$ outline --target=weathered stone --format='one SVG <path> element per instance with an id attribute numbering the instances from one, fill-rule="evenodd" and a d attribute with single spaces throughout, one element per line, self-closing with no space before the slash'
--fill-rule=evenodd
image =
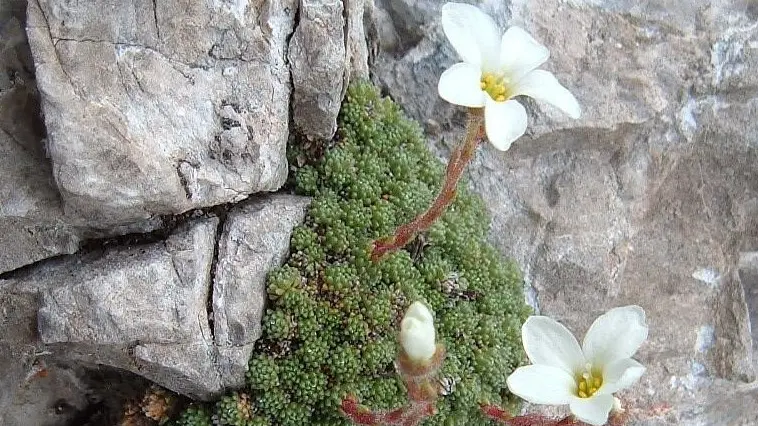
<path id="1" fill-rule="evenodd" d="M 41 292 L 41 305 L 38 312 L 38 324 L 41 340 L 61 356 L 89 363 L 110 365 L 140 374 L 177 392 L 203 398 L 222 390 L 219 378 L 207 372 L 213 368 L 211 331 L 208 324 L 207 307 L 211 268 L 218 218 L 208 218 L 183 227 L 165 241 L 139 247 L 110 249 L 97 258 L 71 258 L 37 270 L 21 280 L 30 283 L 48 283 L 49 289 Z M 197 346 L 202 346 L 207 354 L 204 358 L 198 356 Z"/>
<path id="2" fill-rule="evenodd" d="M 218 255 L 213 286 L 213 297 L 214 339 L 219 351 L 220 364 L 228 367 L 228 371 L 222 371 L 224 382 L 241 387 L 245 367 L 252 351 L 252 345 L 261 335 L 261 323 L 267 296 L 265 284 L 268 272 L 273 268 L 282 264 L 288 255 L 292 229 L 304 219 L 306 207 L 310 204 L 310 198 L 288 195 L 275 195 L 257 199 L 250 203 L 236 207 L 229 212 L 219 242 Z"/>
<path id="3" fill-rule="evenodd" d="M 292 229 L 303 220 L 309 198 L 287 195 L 271 195 L 250 200 L 230 210 L 222 230 L 216 217 L 199 217 L 179 227 L 164 241 L 94 251 L 44 262 L 0 283 L 0 327 L 11 331 L 0 337 L 0 355 L 8 355 L 8 361 L 0 362 L 1 380 L 11 388 L 20 386 L 36 358 L 35 353 L 50 354 L 50 359 L 88 366 L 105 365 L 132 372 L 179 393 L 201 399 L 210 399 L 227 389 L 243 386 L 246 367 L 255 341 L 259 338 L 266 297 L 265 282 L 268 271 L 282 263 L 287 256 Z M 0 414 L 5 406 L 19 407 L 18 395 L 0 398 Z M 209 323 L 209 310 L 213 308 L 213 327 Z"/>
<path id="4" fill-rule="evenodd" d="M 92 394 L 75 371 L 64 367 L 50 365 L 45 367 L 43 375 L 31 368 L 28 376 L 23 379 L 23 385 L 15 388 L 13 392 L 5 392 L 6 387 L 2 393 L 14 400 L 14 404 L 8 406 L 4 413 L 0 407 L 0 423 L 5 426 L 64 426 L 76 423 L 76 417 L 79 412 L 84 411 L 90 403 L 88 399 Z"/>
<path id="5" fill-rule="evenodd" d="M 377 47 L 378 38 L 376 26 L 375 8 L 373 0 L 343 0 L 346 18 L 346 50 L 348 67 L 349 81 L 369 78 L 369 68 Z"/>
<path id="6" fill-rule="evenodd" d="M 744 289 L 750 317 L 751 332 L 753 343 L 753 362 L 754 370 L 758 375 L 758 252 L 746 252 L 741 254 L 739 262 L 739 276 Z"/>
<path id="7" fill-rule="evenodd" d="M 73 3 L 44 0 L 29 2 L 27 31 L 34 59 L 48 134 L 48 150 L 66 214 L 78 223 L 105 228 L 162 214 L 178 213 L 197 207 L 238 201 L 255 192 L 276 190 L 284 183 L 287 171 L 285 149 L 287 136 L 290 87 L 286 58 L 287 40 L 294 27 L 296 0 L 257 0 L 249 3 L 159 2 L 136 0 L 127 2 L 103 0 Z"/>
<path id="8" fill-rule="evenodd" d="M 714 426 L 752 426 L 758 424 L 758 384 L 746 385 L 735 388 L 729 384 L 724 384 L 722 393 L 709 401 L 705 401 L 703 412 L 703 420 L 697 425 Z"/>
<path id="9" fill-rule="evenodd" d="M 714 424 L 711 402 L 754 379 L 745 290 L 737 273 L 740 253 L 758 246 L 758 130 L 754 118 L 758 112 L 755 72 L 749 72 L 758 38 L 754 9 L 745 2 L 717 2 L 709 7 L 678 7 L 663 0 L 640 6 L 638 2 L 561 2 L 553 0 L 502 2 L 494 1 L 477 2 L 501 24 L 521 25 L 551 49 L 551 58 L 546 65 L 577 97 L 584 108 L 582 118 L 573 122 L 548 105 L 526 100 L 530 131 L 503 154 L 484 144 L 468 169 L 471 183 L 493 212 L 492 239 L 504 254 L 515 257 L 523 267 L 530 300 L 541 313 L 555 317 L 580 336 L 600 313 L 613 306 L 639 304 L 647 311 L 651 333 L 637 357 L 648 369 L 639 384 L 621 395 L 631 407 L 635 425 Z M 392 48 L 380 53 L 374 71 L 375 79 L 415 117 L 426 123 L 435 147 L 444 155 L 461 138 L 464 109 L 445 104 L 435 90 L 441 72 L 458 60 L 438 25 L 440 3 L 399 1 L 382 12 L 380 39 Z M 401 35 L 417 33 L 416 24 L 424 27 L 423 37 L 409 44 Z M 404 9 L 427 13 L 412 19 L 398 17 Z M 731 418 L 748 419 L 746 411 Z"/>
<path id="10" fill-rule="evenodd" d="M 213 346 L 207 341 L 198 341 L 193 343 L 166 344 L 158 343 L 150 343 L 140 344 L 134 348 L 134 357 L 139 365 L 139 374 L 159 384 L 164 387 L 188 396 L 204 400 L 217 395 L 225 389 L 227 384 L 223 382 L 221 371 L 225 370 L 223 360 L 219 365 Z M 241 377 L 244 378 L 244 370 Z"/>
<path id="11" fill-rule="evenodd" d="M 368 44 L 372 40 L 370 36 L 373 25 L 373 2 L 364 0 L 300 0 L 299 20 L 289 46 L 288 58 L 290 63 L 293 86 L 292 108 L 294 124 L 299 132 L 310 138 L 330 139 L 336 131 L 339 109 L 350 79 L 367 78 L 369 57 Z"/>
<path id="12" fill-rule="evenodd" d="M 102 258 L 83 264 L 71 263 L 67 283 L 44 293 L 39 313 L 39 329 L 42 340 L 47 344 L 58 343 L 95 342 L 106 345 L 138 342 L 153 343 L 175 343 L 201 341 L 204 333 L 197 323 L 206 324 L 208 321 L 198 321 L 198 316 L 206 312 L 207 291 L 217 218 L 210 219 L 172 236 L 167 242 L 138 249 L 117 249 L 108 251 Z M 58 269 L 47 276 L 60 274 L 64 269 Z"/>
<path id="13" fill-rule="evenodd" d="M 0 394 L 0 424 L 12 424 L 12 414 L 8 412 L 13 410 L 12 405 L 17 398 L 17 393 L 20 391 L 35 357 L 34 353 L 38 350 L 35 324 L 38 302 L 36 296 L 33 292 L 26 292 L 16 287 L 15 281 L 0 280 L 0 330 L 4 330 L 0 334 L 0 385 L 3 390 Z"/>
<path id="14" fill-rule="evenodd" d="M 301 0 L 299 14 L 300 19 L 289 46 L 289 56 L 293 85 L 293 122 L 300 131 L 309 136 L 327 139 L 334 135 L 337 125 L 336 121 L 347 76 L 345 24 L 342 0 Z"/>
<path id="15" fill-rule="evenodd" d="M 0 273 L 52 256 L 71 253 L 77 250 L 79 245 L 79 233 L 63 221 L 63 212 L 58 194 L 52 179 L 51 168 L 43 149 L 44 128 L 39 116 L 39 106 L 31 56 L 24 30 L 25 2 L 13 0 L 0 3 Z"/>

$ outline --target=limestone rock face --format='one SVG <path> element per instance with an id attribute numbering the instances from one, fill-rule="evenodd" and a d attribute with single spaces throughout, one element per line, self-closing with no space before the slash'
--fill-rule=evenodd
<path id="1" fill-rule="evenodd" d="M 335 133 L 337 126 L 336 120 L 348 82 L 352 79 L 368 77 L 368 45 L 372 40 L 369 34 L 373 24 L 372 13 L 374 4 L 365 0 L 304 0 L 300 2 L 299 20 L 289 45 L 288 57 L 292 74 L 293 92 L 292 104 L 293 108 L 293 122 L 299 132 L 310 138 L 330 139 Z"/>
<path id="2" fill-rule="evenodd" d="M 74 2 L 9 0 L 0 5 L 0 164 L 0 274 L 54 255 L 75 253 L 83 240 L 124 234 L 150 232 L 164 226 L 163 218 L 197 208 L 237 202 L 257 192 L 275 191 L 282 185 L 287 173 L 285 146 L 291 127 L 307 138 L 329 138 L 334 134 L 339 107 L 349 80 L 368 77 L 371 42 L 375 39 L 372 0 L 331 1 L 261 0 L 246 2 L 197 3 L 187 6 L 182 2 L 114 1 Z"/>
<path id="3" fill-rule="evenodd" d="M 289 48 L 289 57 L 291 61 L 294 91 L 293 100 L 293 122 L 304 133 L 323 138 L 329 138 L 335 133 L 337 125 L 336 120 L 346 82 L 345 64 L 346 54 L 343 11 L 344 7 L 341 0 L 315 1 L 305 0 L 301 2 L 300 21 L 294 33 Z"/>
<path id="4" fill-rule="evenodd" d="M 41 141 L 45 135 L 44 126 L 40 119 L 38 94 L 33 72 L 34 66 L 24 30 L 25 16 L 25 1 L 3 1 L 0 6 L 0 273 L 55 255 L 72 253 L 78 249 L 80 237 L 79 232 L 63 220 L 63 211 L 57 190 L 53 181 L 50 164 L 45 157 L 45 152 Z"/>
<path id="5" fill-rule="evenodd" d="M 136 372 L 179 392 L 198 397 L 220 391 L 223 385 L 213 365 L 211 332 L 208 324 L 207 305 L 211 267 L 218 218 L 202 220 L 180 229 L 165 241 L 140 247 L 107 250 L 101 257 L 92 260 L 72 258 L 47 268 L 43 268 L 24 279 L 28 286 L 42 281 L 49 289 L 41 293 L 41 302 L 38 312 L 39 337 L 43 343 L 57 348 L 60 353 L 91 363 L 104 364 Z"/>
<path id="6" fill-rule="evenodd" d="M 242 205 L 230 211 L 219 240 L 217 260 L 213 285 L 213 311 L 214 341 L 218 349 L 219 365 L 226 366 L 221 373 L 226 386 L 239 387 L 243 385 L 245 369 L 253 349 L 253 343 L 262 335 L 261 323 L 265 310 L 266 294 L 266 279 L 269 271 L 283 263 L 289 253 L 290 239 L 293 228 L 304 220 L 306 208 L 311 200 L 306 197 L 282 195 L 273 197 L 266 197 L 258 202 Z"/>
<path id="7" fill-rule="evenodd" d="M 105 365 L 132 372 L 174 391 L 194 398 L 209 399 L 228 389 L 243 386 L 246 367 L 255 341 L 260 337 L 266 298 L 265 282 L 268 271 L 282 263 L 287 256 L 292 229 L 303 220 L 309 198 L 283 195 L 262 197 L 230 209 L 222 226 L 219 217 L 196 218 L 178 228 L 165 240 L 126 247 L 114 247 L 71 256 L 41 264 L 12 279 L 0 282 L 1 325 L 13 331 L 0 336 L 0 354 L 9 355 L 0 365 L 4 380 L 12 384 L 21 381 L 35 352 L 51 355 L 49 359 L 87 365 Z M 0 410 L 13 402 L 13 394 L 7 394 L 8 401 L 0 400 Z"/>
<path id="8" fill-rule="evenodd" d="M 562 1 L 549 0 L 506 2 L 494 1 L 476 2 L 502 25 L 520 25 L 552 50 L 546 66 L 581 101 L 583 116 L 573 121 L 548 105 L 525 99 L 530 121 L 528 133 L 503 154 L 485 143 L 468 169 L 471 184 L 484 198 L 493 214 L 492 239 L 506 256 L 514 256 L 525 271 L 527 288 L 537 312 L 557 318 L 580 337 L 599 314 L 611 307 L 637 303 L 647 311 L 651 333 L 637 357 L 648 369 L 638 386 L 621 395 L 631 407 L 635 425 L 715 424 L 712 402 L 734 392 L 737 399 L 756 395 L 743 388 L 755 378 L 746 293 L 753 294 L 743 253 L 755 251 L 758 244 L 758 133 L 754 118 L 758 113 L 755 68 L 758 33 L 755 8 L 747 2 L 676 2 Z M 442 158 L 461 140 L 465 109 L 445 104 L 435 90 L 441 72 L 459 60 L 440 29 L 438 2 L 378 2 L 380 52 L 373 72 L 377 82 L 424 124 Z M 734 424 L 752 424 L 749 410 L 729 413 Z"/>
<path id="9" fill-rule="evenodd" d="M 47 148 L 67 215 L 78 224 L 105 228 L 148 218 L 153 215 L 178 213 L 198 207 L 238 201 L 255 192 L 276 190 L 283 184 L 287 172 L 285 148 L 288 133 L 290 84 L 286 58 L 288 38 L 293 31 L 297 2 L 293 0 L 260 0 L 252 2 L 205 2 L 95 1 L 74 3 L 45 0 L 29 2 L 27 27 L 48 135 Z"/>

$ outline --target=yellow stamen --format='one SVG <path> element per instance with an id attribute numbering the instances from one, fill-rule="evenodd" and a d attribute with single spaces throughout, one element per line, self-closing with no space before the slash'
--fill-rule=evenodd
<path id="1" fill-rule="evenodd" d="M 502 76 L 489 73 L 483 73 L 480 82 L 481 90 L 485 91 L 494 100 L 498 102 L 503 102 L 511 97 L 508 90 L 508 81 Z"/>
<path id="2" fill-rule="evenodd" d="M 601 373 L 592 370 L 591 365 L 587 365 L 585 370 L 577 379 L 578 388 L 577 393 L 580 398 L 588 398 L 592 396 L 601 388 L 603 382 Z"/>

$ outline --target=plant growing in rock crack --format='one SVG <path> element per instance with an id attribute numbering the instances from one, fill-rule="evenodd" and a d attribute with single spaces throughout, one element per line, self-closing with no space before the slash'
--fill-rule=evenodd
<path id="1" fill-rule="evenodd" d="M 524 134 L 527 127 L 527 116 L 524 107 L 512 98 L 522 95 L 552 104 L 574 118 L 580 117 L 580 106 L 572 94 L 560 84 L 552 73 L 537 68 L 549 58 L 549 51 L 521 28 L 511 27 L 503 35 L 493 19 L 474 6 L 460 3 L 446 3 L 442 8 L 442 24 L 444 32 L 462 61 L 452 66 L 442 74 L 438 86 L 439 95 L 448 102 L 469 108 L 469 118 L 463 142 L 455 148 L 449 160 L 441 189 L 431 206 L 412 220 L 398 227 L 391 236 L 376 240 L 373 244 L 372 258 L 376 260 L 393 251 L 405 246 L 419 233 L 426 230 L 439 218 L 455 199 L 457 183 L 485 135 L 495 148 L 502 151 L 508 150 L 513 142 Z"/>
<path id="2" fill-rule="evenodd" d="M 263 334 L 249 363 L 246 388 L 254 416 L 269 425 L 350 425 L 350 421 L 339 412 L 348 394 L 378 410 L 389 410 L 407 405 L 404 381 L 396 374 L 397 332 L 404 313 L 412 301 L 423 300 L 435 314 L 436 339 L 448 349 L 440 372 L 436 414 L 426 419 L 424 425 L 468 425 L 488 422 L 477 406 L 482 400 L 513 407 L 515 400 L 506 389 L 506 376 L 525 360 L 518 332 L 530 309 L 524 304 L 521 275 L 513 263 L 504 261 L 486 241 L 489 220 L 481 200 L 462 188 L 452 207 L 418 242 L 386 256 L 379 264 L 371 260 L 370 242 L 422 211 L 433 197 L 442 175 L 442 167 L 426 147 L 418 124 L 404 118 L 399 108 L 369 84 L 351 85 L 340 113 L 338 135 L 322 157 L 295 170 L 296 192 L 314 197 L 304 224 L 294 230 L 291 240 L 291 254 L 285 265 L 272 271 L 268 279 L 269 304 L 263 320 Z M 220 405 L 212 413 L 219 417 Z"/>

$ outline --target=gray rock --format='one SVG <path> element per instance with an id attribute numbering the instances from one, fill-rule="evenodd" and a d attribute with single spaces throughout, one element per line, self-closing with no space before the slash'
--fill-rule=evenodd
<path id="1" fill-rule="evenodd" d="M 21 387 L 39 353 L 48 354 L 50 360 L 86 366 L 106 365 L 137 374 L 173 391 L 199 399 L 211 399 L 228 389 L 243 386 L 246 367 L 255 341 L 259 338 L 266 297 L 265 282 L 269 270 L 281 264 L 287 256 L 292 229 L 303 220 L 309 198 L 285 195 L 271 195 L 250 200 L 230 210 L 222 227 L 217 217 L 197 218 L 179 227 L 164 241 L 90 251 L 41 263 L 0 283 L 0 327 L 10 331 L 0 336 L 0 381 L 9 388 Z M 4 407 L 20 410 L 19 394 L 11 393 L 0 396 L 0 415 Z M 213 325 L 209 323 L 211 308 Z"/>
<path id="2" fill-rule="evenodd" d="M 707 401 L 707 405 L 704 410 L 704 420 L 698 424 L 705 425 L 734 426 L 750 426 L 758 424 L 758 384 L 746 385 L 731 389 L 726 385 L 722 396 L 714 398 L 712 401 Z"/>
<path id="3" fill-rule="evenodd" d="M 139 247 L 110 249 L 97 258 L 72 258 L 51 267 L 41 268 L 22 281 L 49 284 L 50 289 L 42 292 L 38 318 L 40 339 L 60 355 L 88 363 L 109 365 L 137 373 L 177 392 L 201 398 L 221 391 L 224 387 L 217 374 L 213 374 L 212 339 L 207 316 L 210 276 L 218 218 L 208 218 L 180 228 L 165 241 Z"/>
<path id="4" fill-rule="evenodd" d="M 12 424 L 12 413 L 14 402 L 18 399 L 17 395 L 21 392 L 30 372 L 34 374 L 32 370 L 35 359 L 35 354 L 40 346 L 36 334 L 35 324 L 38 302 L 35 293 L 18 288 L 15 281 L 5 280 L 0 280 L 0 327 L 3 331 L 0 335 L 0 386 L 3 390 L 0 394 L 0 424 Z"/>
<path id="5" fill-rule="evenodd" d="M 229 212 L 219 241 L 217 261 L 213 286 L 213 297 L 214 339 L 219 351 L 220 364 L 228 367 L 228 371 L 222 373 L 225 382 L 241 387 L 245 367 L 253 348 L 252 344 L 261 336 L 261 323 L 267 296 L 265 284 L 268 272 L 285 261 L 288 254 L 292 229 L 303 221 L 310 199 L 306 197 L 278 195 L 264 197 L 253 202 L 236 207 Z"/>
<path id="6" fill-rule="evenodd" d="M 73 253 L 79 248 L 80 234 L 63 220 L 63 212 L 58 194 L 52 179 L 51 167 L 43 149 L 44 127 L 39 116 L 39 104 L 34 76 L 31 72 L 33 65 L 24 29 L 25 1 L 12 0 L 0 3 L 0 110 L 0 274 L 54 255 Z"/>
<path id="7" fill-rule="evenodd" d="M 369 45 L 373 40 L 370 35 L 374 24 L 373 15 L 373 2 L 364 0 L 300 0 L 299 21 L 290 42 L 288 57 L 290 64 L 293 86 L 292 108 L 293 112 L 293 123 L 301 133 L 310 138 L 330 139 L 336 131 L 339 109 L 350 79 L 368 78 Z"/>
<path id="8" fill-rule="evenodd" d="M 0 420 L 4 426 L 64 426 L 74 423 L 77 413 L 86 409 L 90 402 L 87 397 L 93 394 L 82 380 L 78 372 L 68 368 L 50 365 L 45 367 L 43 374 L 35 373 L 33 367 L 29 372 L 29 377 L 13 392 L 7 392 L 7 396 L 14 399 L 14 404 L 8 406 L 4 413 L 0 410 Z"/>
<path id="9" fill-rule="evenodd" d="M 284 182 L 287 171 L 285 148 L 287 136 L 290 87 L 286 58 L 287 40 L 293 30 L 296 5 L 294 0 L 259 0 L 248 3 L 193 3 L 137 1 L 127 2 L 102 0 L 72 4 L 55 0 L 29 2 L 27 30 L 34 60 L 48 135 L 48 149 L 67 215 L 77 224 L 105 228 L 149 218 L 154 215 L 179 213 L 193 208 L 238 201 L 255 192 L 277 190 Z"/>
<path id="10" fill-rule="evenodd" d="M 744 288 L 750 318 L 751 332 L 753 343 L 753 360 L 754 370 L 758 375 L 758 252 L 745 252 L 741 254 L 739 264 L 739 277 Z"/>
<path id="11" fill-rule="evenodd" d="M 376 21 L 374 0 L 343 0 L 346 18 L 346 49 L 349 81 L 369 78 L 369 68 L 372 63 L 378 47 L 377 21 Z"/>
<path id="12" fill-rule="evenodd" d="M 555 317 L 581 336 L 600 313 L 613 306 L 639 304 L 646 310 L 652 333 L 637 357 L 649 369 L 638 385 L 621 395 L 628 402 L 636 425 L 715 425 L 712 402 L 722 397 L 744 397 L 732 393 L 754 379 L 748 307 L 744 287 L 745 269 L 739 269 L 739 254 L 758 245 L 758 156 L 758 129 L 753 118 L 758 112 L 755 73 L 748 71 L 755 60 L 755 11 L 745 3 L 719 2 L 700 8 L 662 0 L 644 4 L 623 1 L 561 2 L 545 0 L 512 3 L 485 1 L 480 4 L 502 24 L 523 26 L 551 49 L 551 58 L 546 65 L 577 97 L 584 108 L 581 120 L 572 121 L 547 105 L 526 101 L 530 121 L 529 132 L 503 154 L 484 144 L 468 169 L 471 183 L 493 212 L 492 239 L 505 255 L 515 257 L 524 270 L 530 300 L 541 313 Z M 437 96 L 436 87 L 441 71 L 458 60 L 439 28 L 439 3 L 398 1 L 380 12 L 380 40 L 385 47 L 375 62 L 374 78 L 415 117 L 426 123 L 433 145 L 444 158 L 459 140 L 464 109 L 447 105 Z M 412 21 L 399 18 L 398 8 L 424 12 Z M 422 27 L 424 36 L 412 43 L 398 41 Z M 732 413 L 734 419 L 748 419 L 748 411 Z"/>
<path id="13" fill-rule="evenodd" d="M 327 139 L 333 136 L 337 127 L 336 119 L 338 114 L 347 77 L 345 22 L 343 15 L 344 10 L 342 0 L 301 0 L 299 14 L 300 19 L 289 46 L 289 56 L 293 85 L 293 123 L 303 133 L 310 136 Z"/>

